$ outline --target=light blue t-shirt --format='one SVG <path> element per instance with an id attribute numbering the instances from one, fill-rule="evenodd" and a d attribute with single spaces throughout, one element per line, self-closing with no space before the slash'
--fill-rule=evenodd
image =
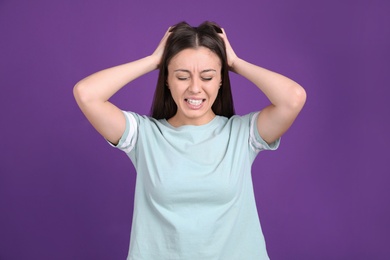
<path id="1" fill-rule="evenodd" d="M 129 156 L 137 171 L 134 210 L 128 260 L 257 260 L 268 259 L 265 243 L 258 216 L 252 184 L 251 167 L 256 155 L 263 150 L 273 150 L 278 147 L 280 139 L 269 146 L 260 136 L 256 126 L 257 112 L 242 116 L 234 116 L 229 119 L 225 117 L 217 116 L 207 124 L 199 126 L 186 125 L 176 128 L 170 125 L 165 119 L 159 120 L 129 112 L 124 112 L 126 119 L 126 129 L 117 146 Z"/>

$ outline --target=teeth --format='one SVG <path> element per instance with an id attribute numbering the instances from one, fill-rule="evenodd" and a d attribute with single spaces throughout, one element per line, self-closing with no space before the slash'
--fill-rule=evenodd
<path id="1" fill-rule="evenodd" d="M 192 105 L 196 105 L 196 106 L 201 104 L 203 101 L 204 100 L 197 100 L 191 99 L 187 99 L 187 102 Z"/>

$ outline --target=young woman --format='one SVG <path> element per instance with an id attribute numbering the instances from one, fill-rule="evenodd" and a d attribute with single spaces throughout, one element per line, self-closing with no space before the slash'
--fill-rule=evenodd
<path id="1" fill-rule="evenodd" d="M 232 48 L 223 29 L 211 22 L 205 22 L 195 28 L 182 21 L 169 29 L 152 55 L 132 62 L 98 72 L 80 81 L 74 88 L 75 98 L 82 111 L 97 131 L 113 145 L 124 151 L 132 161 L 137 171 L 134 211 L 128 259 L 159 259 L 208 260 L 269 259 L 256 208 L 251 177 L 251 166 L 258 153 L 263 150 L 273 150 L 277 148 L 282 134 L 290 127 L 305 103 L 306 94 L 303 88 L 295 82 L 281 75 L 249 63 L 238 57 Z M 124 112 L 108 101 L 121 88 L 135 79 L 155 69 L 160 70 L 152 108 L 152 116 L 143 116 L 133 112 Z M 268 98 L 272 104 L 259 111 L 242 116 L 235 116 L 229 78 L 229 71 L 242 75 L 257 86 Z"/>

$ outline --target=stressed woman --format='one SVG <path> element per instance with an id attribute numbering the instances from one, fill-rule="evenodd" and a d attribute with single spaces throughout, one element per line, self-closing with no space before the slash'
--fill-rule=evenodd
<path id="1" fill-rule="evenodd" d="M 214 23 L 205 22 L 196 28 L 182 21 L 168 30 L 153 54 L 142 59 L 98 72 L 80 81 L 74 88 L 75 98 L 82 111 L 97 131 L 114 146 L 125 152 L 135 166 L 137 173 L 134 209 L 128 259 L 136 260 L 147 259 L 208 260 L 269 259 L 256 207 L 251 176 L 251 165 L 260 151 L 277 149 L 282 135 L 291 125 L 304 105 L 306 97 L 304 89 L 298 84 L 283 76 L 247 62 L 237 56 L 231 46 L 223 29 Z M 150 117 L 121 110 L 107 100 L 121 88 L 138 77 L 159 68 L 159 74 Z M 270 99 L 271 105 L 256 112 L 241 116 L 235 115 L 229 77 L 229 71 L 242 75 L 258 87 Z"/>

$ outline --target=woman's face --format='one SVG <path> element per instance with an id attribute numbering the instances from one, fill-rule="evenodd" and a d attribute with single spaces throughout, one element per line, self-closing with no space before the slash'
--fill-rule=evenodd
<path id="1" fill-rule="evenodd" d="M 168 65 L 168 73 L 167 84 L 173 98 L 177 106 L 177 111 L 175 115 L 168 120 L 170 124 L 176 127 L 184 125 L 202 125 L 211 121 L 216 116 L 211 108 L 217 96 L 221 83 L 221 62 L 218 56 L 209 49 L 204 47 L 200 47 L 196 49 L 186 49 L 180 52 L 173 57 Z"/>

